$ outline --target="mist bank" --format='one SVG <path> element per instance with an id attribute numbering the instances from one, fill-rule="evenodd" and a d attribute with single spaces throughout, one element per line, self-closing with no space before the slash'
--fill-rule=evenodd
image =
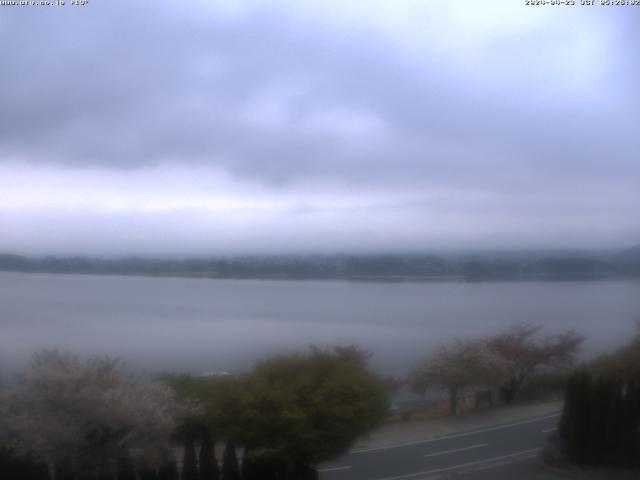
<path id="1" fill-rule="evenodd" d="M 568 279 L 640 278 L 640 245 L 623 250 L 606 252 L 572 252 L 566 251 L 474 253 L 458 254 L 395 254 L 277 255 L 195 258 L 149 258 L 135 257 L 119 258 L 75 257 L 32 257 L 10 254 L 0 254 L 0 270 L 30 273 L 104 274 L 217 278 L 357 279 L 402 280 L 521 280 Z"/>

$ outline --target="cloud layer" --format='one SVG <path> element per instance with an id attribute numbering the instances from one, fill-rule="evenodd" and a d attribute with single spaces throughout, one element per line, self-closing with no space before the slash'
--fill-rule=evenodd
<path id="1" fill-rule="evenodd" d="M 489 247 L 610 246 L 639 242 L 640 164 L 637 160 L 637 62 L 627 45 L 634 43 L 635 12 L 601 8 L 530 8 L 499 0 L 481 6 L 469 0 L 449 6 L 410 1 L 386 2 L 134 2 L 112 0 L 79 7 L 1 7 L 0 36 L 7 48 L 0 71 L 0 222 L 0 249 L 36 253 L 110 253 L 199 254 L 252 251 L 416 250 Z"/>

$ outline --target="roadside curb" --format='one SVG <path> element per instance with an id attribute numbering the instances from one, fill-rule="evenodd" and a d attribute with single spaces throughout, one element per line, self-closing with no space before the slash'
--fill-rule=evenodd
<path id="1" fill-rule="evenodd" d="M 434 421 L 427 421 L 406 425 L 406 432 L 399 426 L 395 426 L 394 431 L 385 431 L 385 426 L 375 432 L 366 440 L 360 442 L 350 450 L 348 454 L 355 454 L 384 449 L 398 448 L 411 445 L 425 443 L 435 440 L 462 435 L 468 435 L 498 428 L 502 428 L 560 415 L 561 407 L 554 403 L 548 404 L 549 409 L 526 415 L 506 415 L 510 410 L 505 409 L 503 418 L 487 418 L 485 422 L 474 415 L 471 415 L 459 422 L 455 418 L 452 423 L 442 419 Z M 386 442 L 386 435 L 394 439 Z"/>
<path id="2" fill-rule="evenodd" d="M 567 478 L 578 480 L 584 480 L 584 476 L 578 476 L 577 472 L 566 469 L 564 469 L 554 465 L 552 465 L 544 461 L 542 457 L 542 453 L 541 451 L 538 457 L 541 464 L 545 469 L 549 471 L 557 474 Z"/>

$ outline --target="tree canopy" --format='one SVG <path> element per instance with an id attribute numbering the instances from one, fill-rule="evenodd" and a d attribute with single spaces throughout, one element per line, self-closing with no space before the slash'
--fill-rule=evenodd
<path id="1" fill-rule="evenodd" d="M 539 334 L 542 327 L 527 323 L 520 323 L 515 325 L 509 330 L 488 339 L 488 347 L 503 358 L 508 371 L 508 378 L 501 387 L 501 393 L 504 400 L 509 404 L 513 401 L 529 376 L 538 370 L 544 368 L 554 368 L 571 367 L 583 341 L 583 337 L 571 330 L 558 335 L 542 337 Z"/>
<path id="2" fill-rule="evenodd" d="M 443 344 L 432 354 L 416 365 L 410 374 L 409 381 L 414 390 L 424 393 L 429 386 L 436 386 L 448 390 L 451 408 L 451 414 L 455 415 L 457 411 L 457 397 L 459 390 L 467 386 L 476 385 L 487 385 L 492 386 L 503 382 L 507 373 L 505 360 L 486 346 L 486 342 L 479 340 L 467 340 L 455 339 L 449 343 Z"/>
<path id="3" fill-rule="evenodd" d="M 255 456 L 281 458 L 296 462 L 317 462 L 331 458 L 345 452 L 357 438 L 375 427 L 384 417 L 388 408 L 386 389 L 382 381 L 365 368 L 363 358 L 354 350 L 325 350 L 313 348 L 309 353 L 277 356 L 258 364 L 247 383 L 247 398 L 244 411 L 238 420 L 244 425 L 242 442 Z"/>
<path id="4" fill-rule="evenodd" d="M 53 351 L 46 351 L 34 356 L 33 361 L 16 386 L 6 394 L 1 404 L 0 430 L 6 435 L 5 442 L 17 450 L 27 452 L 38 460 L 55 465 L 74 465 L 77 469 L 87 472 L 98 472 L 117 462 L 126 452 L 135 451 L 145 462 L 159 463 L 167 450 L 169 439 L 179 417 L 186 412 L 186 407 L 177 402 L 171 390 L 164 383 L 130 377 L 117 360 L 106 358 L 91 358 L 84 361 L 73 356 Z"/>
<path id="5" fill-rule="evenodd" d="M 274 356 L 258 363 L 251 373 L 239 377 L 203 378 L 183 376 L 165 378 L 179 391 L 202 402 L 205 419 L 214 431 L 241 444 L 252 460 L 291 466 L 320 462 L 343 453 L 361 436 L 379 424 L 385 418 L 388 408 L 387 390 L 383 381 L 366 368 L 368 353 L 354 346 L 329 349 L 311 347 L 308 352 Z"/>

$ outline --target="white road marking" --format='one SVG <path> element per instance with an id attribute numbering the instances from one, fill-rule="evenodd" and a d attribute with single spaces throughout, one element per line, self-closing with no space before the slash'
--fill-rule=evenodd
<path id="1" fill-rule="evenodd" d="M 554 428 L 550 428 L 541 430 L 542 433 L 547 433 L 557 430 L 557 427 L 552 427 Z"/>
<path id="2" fill-rule="evenodd" d="M 400 480 L 450 471 L 451 471 L 473 466 L 512 458 L 540 451 L 540 448 L 531 449 L 517 452 L 511 454 L 494 457 L 477 461 L 464 463 L 448 467 L 413 473 L 390 477 L 386 477 L 378 480 Z"/>
<path id="3" fill-rule="evenodd" d="M 494 469 L 503 466 L 511 464 L 517 461 L 522 461 L 532 459 L 536 457 L 538 453 L 538 451 L 527 454 L 525 454 L 514 459 L 509 459 L 509 458 L 495 462 L 490 463 L 481 465 L 472 466 L 468 468 L 462 468 L 456 472 L 463 475 L 468 473 L 475 472 L 484 471 Z M 431 480 L 442 477 L 437 476 L 428 477 L 421 480 Z"/>
<path id="4" fill-rule="evenodd" d="M 319 472 L 326 472 L 337 471 L 348 470 L 352 468 L 351 466 L 342 466 L 338 467 L 330 467 L 316 470 Z"/>
<path id="5" fill-rule="evenodd" d="M 375 451 L 404 447 L 408 446 L 424 444 L 472 435 L 511 427 L 526 424 L 533 423 L 555 417 L 560 416 L 560 413 L 556 413 L 545 416 L 497 426 L 482 429 L 464 433 L 448 435 L 436 438 L 383 446 L 351 450 L 347 455 L 357 454 Z"/>
<path id="6" fill-rule="evenodd" d="M 424 455 L 424 458 L 427 458 L 442 455 L 459 452 L 468 450 L 475 449 L 488 446 L 487 442 L 486 443 L 480 444 L 461 448 L 444 451 Z"/>

